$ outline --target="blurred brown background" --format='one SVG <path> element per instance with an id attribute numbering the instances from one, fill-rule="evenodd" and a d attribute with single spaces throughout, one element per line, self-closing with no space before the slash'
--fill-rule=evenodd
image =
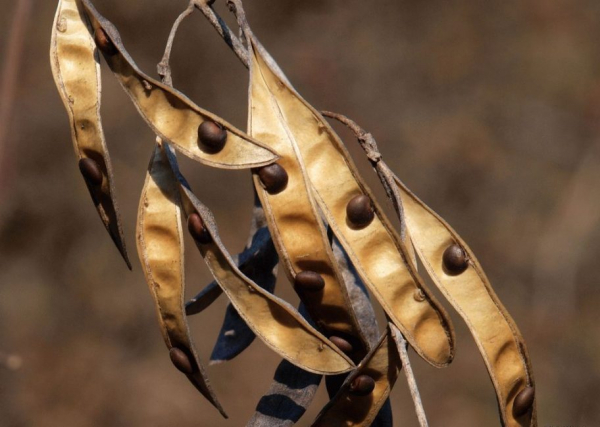
<path id="1" fill-rule="evenodd" d="M 596 0 L 428 0 L 422 1 L 246 0 L 247 13 L 254 30 L 302 94 L 318 108 L 345 113 L 373 132 L 389 164 L 421 198 L 449 221 L 471 245 L 528 342 L 536 374 L 540 425 L 600 426 L 600 324 L 599 320 L 600 184 L 600 3 Z M 31 3 L 31 10 L 23 9 L 25 38 L 16 83 L 5 85 L 1 98 L 6 102 L 14 88 L 0 159 L 0 426 L 241 426 L 251 417 L 255 404 L 268 387 L 278 358 L 258 341 L 233 362 L 209 368 L 211 379 L 231 418 L 225 422 L 171 365 L 159 332 L 152 303 L 136 258 L 134 236 L 136 209 L 154 137 L 104 66 L 103 117 L 134 272 L 127 271 L 96 215 L 74 160 L 67 117 L 52 80 L 48 57 L 50 30 L 57 1 L 0 1 L 0 72 L 7 69 L 7 53 L 18 3 Z M 246 122 L 246 71 L 198 11 L 182 25 L 173 53 L 174 83 L 197 103 L 243 128 Z M 431 426 L 499 426 L 494 395 L 482 361 L 461 319 L 453 313 L 459 340 L 456 360 L 449 369 L 437 370 L 412 357 Z M 138 1 L 96 0 L 97 8 L 118 26 L 129 51 L 143 69 L 153 75 L 173 20 L 186 5 L 186 1 Z M 248 173 L 216 171 L 182 159 L 183 167 L 199 197 L 215 212 L 226 243 L 234 253 L 244 245 L 251 211 L 251 187 Z M 223 299 L 190 322 L 203 360 L 208 360 L 227 302 Z M 417 425 L 405 383 L 401 377 L 393 393 L 396 426 Z M 194 248 L 188 251 L 188 295 L 196 293 L 210 278 Z M 373 189 L 379 185 L 349 133 L 338 127 Z M 308 425 L 327 399 L 323 391 L 299 425 Z M 288 285 L 282 277 L 277 293 L 296 303 Z M 222 0 L 215 7 L 232 22 Z"/>

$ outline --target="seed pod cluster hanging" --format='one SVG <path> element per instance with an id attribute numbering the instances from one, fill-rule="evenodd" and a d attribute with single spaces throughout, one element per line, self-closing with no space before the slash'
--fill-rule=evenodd
<path id="1" fill-rule="evenodd" d="M 222 362 L 239 355 L 256 337 L 283 358 L 269 392 L 260 401 L 250 425 L 273 426 L 296 423 L 312 400 L 323 375 L 331 398 L 312 425 L 391 426 L 390 392 L 401 370 L 406 374 L 420 425 L 428 425 L 406 350 L 408 346 L 432 366 L 443 368 L 453 361 L 456 340 L 449 316 L 425 284 L 417 268 L 417 256 L 438 289 L 466 322 L 482 354 L 497 396 L 502 424 L 509 427 L 537 426 L 534 383 L 530 360 L 521 333 L 495 294 L 472 250 L 444 220 L 418 199 L 386 165 L 372 136 L 343 115 L 318 111 L 300 96 L 248 26 L 241 0 L 227 0 L 239 23 L 241 38 L 236 37 L 212 9 L 212 0 L 192 0 L 174 25 L 163 60 L 159 65 L 160 82 L 141 71 L 127 52 L 115 27 L 95 9 L 90 0 L 59 0 L 53 29 L 50 54 L 53 74 L 69 118 L 78 165 L 103 224 L 130 268 L 116 198 L 111 163 L 100 116 L 100 60 L 101 56 L 156 137 L 139 205 L 136 239 L 139 258 L 157 311 L 160 328 L 172 363 L 226 418 L 226 413 L 209 383 L 207 372 L 196 351 L 186 317 L 200 313 L 224 293 L 230 302 L 211 360 Z M 237 129 L 222 118 L 202 108 L 171 86 L 169 55 L 178 24 L 195 9 L 201 10 L 250 71 L 248 132 Z M 179 168 L 176 151 L 207 167 L 250 170 L 254 186 L 255 206 L 247 248 L 232 257 L 219 237 L 217 224 L 210 210 L 197 198 Z M 355 166 L 346 148 L 324 117 L 339 119 L 354 131 L 399 216 L 400 230 L 394 229 Z M 184 299 L 185 278 L 184 231 L 190 234 L 215 281 L 186 303 Z M 273 294 L 279 263 L 302 302 L 298 309 Z M 384 309 L 388 322 L 379 333 L 369 295 Z M 298 409 L 293 413 L 277 413 L 282 398 L 293 401 Z"/>

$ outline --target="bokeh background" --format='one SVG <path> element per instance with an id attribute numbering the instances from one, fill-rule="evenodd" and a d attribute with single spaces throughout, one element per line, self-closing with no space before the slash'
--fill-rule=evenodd
<path id="1" fill-rule="evenodd" d="M 254 30 L 301 93 L 318 108 L 345 113 L 373 132 L 388 163 L 419 196 L 456 227 L 478 256 L 498 294 L 519 325 L 528 344 L 536 376 L 540 426 L 600 426 L 600 328 L 599 313 L 600 193 L 600 3 L 596 0 L 382 0 L 368 1 L 316 0 L 247 0 L 247 13 Z M 152 303 L 135 254 L 134 227 L 138 201 L 154 137 L 104 66 L 103 120 L 112 157 L 128 247 L 135 266 L 129 273 L 98 220 L 74 159 L 67 117 L 53 83 L 48 58 L 50 30 L 57 1 L 0 0 L 0 72 L 2 76 L 0 146 L 0 426 L 18 427 L 89 426 L 243 426 L 267 388 L 279 358 L 258 341 L 231 363 L 210 367 L 210 377 L 231 418 L 224 421 L 171 365 L 159 332 Z M 247 72 L 198 11 L 182 25 L 173 53 L 174 84 L 200 105 L 245 128 Z M 450 368 L 437 370 L 412 357 L 431 426 L 499 426 L 494 395 L 481 358 L 460 318 L 453 312 L 458 338 L 457 358 Z M 118 26 L 128 49 L 141 68 L 154 75 L 172 22 L 187 2 L 95 0 L 98 9 Z M 226 244 L 234 253 L 243 247 L 251 214 L 251 185 L 248 172 L 220 172 L 182 159 L 182 165 L 198 196 L 215 212 Z M 222 298 L 190 323 L 203 360 L 208 360 L 227 302 Z M 396 426 L 417 425 L 404 380 L 401 376 L 392 394 Z M 188 252 L 188 295 L 193 295 L 211 279 L 194 248 Z M 383 202 L 383 193 L 351 135 L 337 126 L 369 183 Z M 307 426 L 327 400 L 322 391 L 299 425 Z M 281 277 L 277 293 L 296 304 L 286 279 Z M 223 0 L 217 0 L 216 9 L 232 23 Z"/>

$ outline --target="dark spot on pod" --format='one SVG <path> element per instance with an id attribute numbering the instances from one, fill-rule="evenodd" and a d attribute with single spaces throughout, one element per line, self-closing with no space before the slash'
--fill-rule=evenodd
<path id="1" fill-rule="evenodd" d="M 288 175 L 284 168 L 277 163 L 273 163 L 273 164 L 260 168 L 258 172 L 259 177 L 267 192 L 271 194 L 275 194 L 279 193 L 285 189 L 288 183 Z"/>
<path id="2" fill-rule="evenodd" d="M 529 386 L 525 388 L 520 392 L 517 395 L 514 400 L 513 407 L 513 416 L 518 417 L 525 415 L 532 407 L 534 400 L 535 395 L 534 388 Z"/>
<path id="3" fill-rule="evenodd" d="M 187 222 L 189 231 L 191 235 L 194 239 L 200 243 L 204 244 L 211 243 L 212 239 L 205 225 L 198 213 L 192 213 L 188 218 Z"/>
<path id="4" fill-rule="evenodd" d="M 174 347 L 169 351 L 170 358 L 174 366 L 181 372 L 187 375 L 190 375 L 194 373 L 194 368 L 189 356 L 182 350 L 178 348 Z"/>
<path id="5" fill-rule="evenodd" d="M 443 265 L 447 273 L 452 275 L 456 275 L 460 274 L 466 270 L 468 266 L 468 262 L 466 254 L 460 246 L 456 244 L 452 244 L 444 251 L 443 258 Z"/>
<path id="6" fill-rule="evenodd" d="M 350 200 L 346 208 L 347 218 L 351 225 L 358 228 L 363 228 L 370 224 L 374 218 L 375 214 L 369 197 L 365 195 L 357 195 Z"/>
<path id="7" fill-rule="evenodd" d="M 103 174 L 101 169 L 97 162 L 90 158 L 82 158 L 79 162 L 79 167 L 80 171 L 84 178 L 90 185 L 98 187 L 102 185 L 103 179 Z"/>
<path id="8" fill-rule="evenodd" d="M 352 382 L 350 386 L 350 393 L 360 396 L 364 396 L 368 395 L 372 393 L 375 387 L 375 382 L 373 378 L 367 375 L 358 375 Z"/>
<path id="9" fill-rule="evenodd" d="M 300 290 L 307 291 L 311 292 L 320 291 L 324 288 L 325 282 L 322 276 L 315 272 L 311 271 L 303 271 L 298 273 L 296 277 L 294 282 L 296 287 Z"/>
<path id="10" fill-rule="evenodd" d="M 198 136 L 201 147 L 203 150 L 209 153 L 216 153 L 220 151 L 224 148 L 227 138 L 227 131 L 213 121 L 207 120 L 200 124 L 198 131 Z"/>
<path id="11" fill-rule="evenodd" d="M 353 351 L 353 347 L 351 343 L 345 339 L 338 336 L 332 336 L 328 339 L 343 352 L 346 353 L 350 353 Z"/>
<path id="12" fill-rule="evenodd" d="M 95 33 L 95 40 L 96 44 L 101 51 L 105 54 L 109 56 L 115 55 L 117 53 L 117 49 L 106 33 L 103 28 L 98 28 Z"/>

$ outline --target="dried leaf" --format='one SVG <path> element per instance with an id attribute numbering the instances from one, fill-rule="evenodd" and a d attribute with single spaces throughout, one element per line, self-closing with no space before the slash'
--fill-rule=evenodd
<path id="1" fill-rule="evenodd" d="M 192 342 L 183 304 L 185 283 L 184 272 L 184 251 L 181 220 L 181 202 L 178 182 L 173 175 L 163 147 L 159 140 L 154 152 L 145 181 L 139 208 L 137 234 L 138 251 L 146 279 L 155 302 L 162 333 L 175 366 L 185 374 L 192 383 L 226 418 L 227 416 L 210 386 L 205 370 L 199 359 Z"/>
<path id="2" fill-rule="evenodd" d="M 74 0 L 60 0 L 58 6 L 53 25 L 50 55 L 53 76 L 69 117 L 73 142 L 80 168 L 99 215 L 105 227 L 130 269 L 131 265 L 126 250 L 115 193 L 111 163 L 102 128 L 100 113 L 100 99 L 101 89 L 100 70 L 94 41 L 90 34 L 91 26 L 82 12 L 79 3 Z"/>
<path id="3" fill-rule="evenodd" d="M 276 154 L 217 116 L 197 106 L 183 94 L 172 88 L 149 77 L 138 68 L 123 46 L 119 33 L 113 24 L 100 15 L 89 0 L 81 0 L 90 19 L 95 34 L 102 34 L 108 46 L 102 50 L 106 61 L 118 80 L 133 102 L 141 115 L 156 134 L 179 150 L 186 156 L 210 166 L 229 169 L 236 169 L 262 166 L 273 162 L 278 159 Z M 215 151 L 207 149 L 199 141 L 199 129 L 202 124 L 211 122 L 217 125 L 216 132 L 226 132 L 226 141 L 222 149 Z"/>

